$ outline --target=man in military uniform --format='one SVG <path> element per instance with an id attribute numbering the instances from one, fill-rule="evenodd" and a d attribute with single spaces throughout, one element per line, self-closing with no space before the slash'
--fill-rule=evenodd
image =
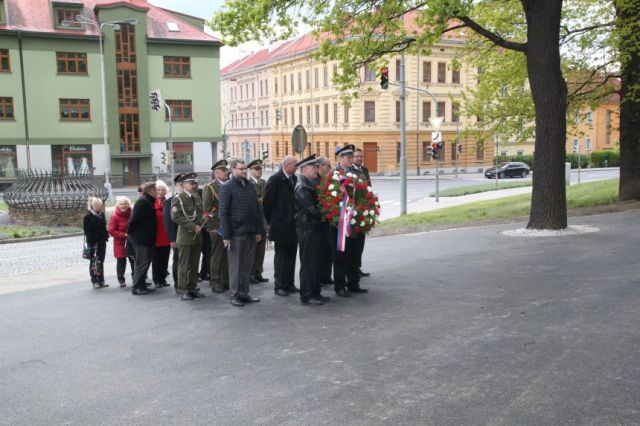
<path id="1" fill-rule="evenodd" d="M 228 181 L 228 161 L 223 159 L 215 163 L 212 168 L 213 174 L 213 181 L 203 188 L 203 207 L 207 230 L 209 235 L 211 247 L 210 264 L 210 284 L 213 292 L 218 293 L 222 293 L 229 290 L 229 275 L 227 255 L 220 231 L 219 208 L 219 201 L 220 187 Z"/>
<path id="2" fill-rule="evenodd" d="M 174 288 L 177 294 L 178 292 L 178 275 L 179 253 L 176 241 L 178 227 L 171 219 L 171 203 L 173 198 L 182 191 L 182 178 L 186 175 L 183 173 L 178 173 L 174 179 L 174 183 L 175 193 L 165 201 L 163 208 L 163 222 L 169 238 L 171 247 L 173 251 L 172 268 L 172 275 L 174 282 Z"/>
<path id="3" fill-rule="evenodd" d="M 363 164 L 364 156 L 363 150 L 358 148 L 354 150 L 353 164 L 352 166 L 354 171 L 359 178 L 366 182 L 367 186 L 371 186 L 371 181 L 368 168 Z M 356 254 L 356 264 L 360 277 L 366 277 L 371 274 L 362 270 L 362 256 L 365 244 L 366 235 L 362 235 L 354 239 L 356 246 L 355 250 Z"/>
<path id="4" fill-rule="evenodd" d="M 256 159 L 248 164 L 249 174 L 249 180 L 255 185 L 260 209 L 260 213 L 264 223 L 263 227 L 264 231 L 261 241 L 256 244 L 255 257 L 250 276 L 250 283 L 255 284 L 267 282 L 270 281 L 262 276 L 266 245 L 266 233 L 267 225 L 265 217 L 264 219 L 263 201 L 264 193 L 266 186 L 266 181 L 262 177 L 262 171 L 263 161 L 260 159 Z"/>
<path id="5" fill-rule="evenodd" d="M 199 259 L 202 242 L 201 232 L 204 225 L 202 202 L 197 192 L 197 176 L 194 172 L 184 175 L 182 182 L 184 191 L 173 197 L 171 204 L 171 218 L 178 226 L 176 242 L 179 250 L 178 283 L 178 290 L 182 294 L 181 300 L 188 301 L 205 296 L 196 291 L 198 276 Z"/>

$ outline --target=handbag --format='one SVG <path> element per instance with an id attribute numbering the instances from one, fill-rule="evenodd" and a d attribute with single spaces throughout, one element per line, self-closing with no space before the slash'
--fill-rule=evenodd
<path id="1" fill-rule="evenodd" d="M 91 245 L 89 245 L 85 235 L 84 239 L 82 257 L 85 259 L 91 259 L 91 253 L 92 249 Z"/>

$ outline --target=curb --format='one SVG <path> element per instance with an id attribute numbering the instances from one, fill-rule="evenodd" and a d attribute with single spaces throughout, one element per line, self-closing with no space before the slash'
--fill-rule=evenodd
<path id="1" fill-rule="evenodd" d="M 5 244 L 11 244 L 25 242 L 30 242 L 57 239 L 75 237 L 85 235 L 81 232 L 75 232 L 77 233 L 72 233 L 55 235 L 51 235 L 35 237 L 21 238 L 6 239 L 0 240 L 0 245 Z"/>

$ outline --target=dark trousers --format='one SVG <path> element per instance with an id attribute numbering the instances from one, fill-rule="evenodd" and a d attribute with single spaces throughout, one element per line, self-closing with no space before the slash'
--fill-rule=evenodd
<path id="1" fill-rule="evenodd" d="M 106 249 L 106 242 L 99 243 L 93 244 L 91 252 L 90 264 L 89 268 L 90 272 L 91 282 L 93 284 L 100 283 L 104 283 L 104 273 L 103 266 L 105 257 Z"/>
<path id="2" fill-rule="evenodd" d="M 201 265 L 199 273 L 199 277 L 206 280 L 208 276 L 210 280 L 210 270 L 211 254 L 212 250 L 211 245 L 210 236 L 208 232 L 202 232 L 202 242 L 201 255 L 202 253 Z"/>
<path id="3" fill-rule="evenodd" d="M 263 266 L 266 248 L 266 234 L 262 234 L 262 240 L 258 243 L 256 243 L 255 255 L 253 265 L 252 264 L 251 276 L 257 277 L 262 276 L 263 270 Z"/>
<path id="4" fill-rule="evenodd" d="M 293 288 L 295 280 L 295 266 L 297 250 L 297 243 L 291 243 L 275 242 L 274 268 L 275 270 L 274 276 L 275 280 L 275 289 L 282 289 L 284 290 Z"/>
<path id="5" fill-rule="evenodd" d="M 117 258 L 117 262 L 116 269 L 118 282 L 122 283 L 125 282 L 125 275 L 127 260 L 129 261 L 132 276 L 134 271 L 134 257 L 125 257 L 123 258 Z"/>
<path id="6" fill-rule="evenodd" d="M 320 272 L 321 260 L 320 253 L 324 248 L 326 237 L 319 229 L 297 228 L 297 234 L 299 247 L 300 265 L 299 277 L 300 287 L 300 299 L 305 302 L 311 298 L 318 298 L 321 292 L 320 279 Z"/>
<path id="7" fill-rule="evenodd" d="M 333 261 L 332 250 L 332 236 L 331 229 L 327 226 L 323 225 L 322 232 L 322 247 L 318 254 L 320 261 L 320 268 L 319 273 L 320 279 L 320 283 L 328 283 L 331 281 Z"/>
<path id="8" fill-rule="evenodd" d="M 360 271 L 362 264 L 362 259 L 365 243 L 365 238 L 367 238 L 364 235 L 353 238 L 354 248 L 355 261 L 355 265 L 358 271 Z"/>
<path id="9" fill-rule="evenodd" d="M 152 275 L 154 283 L 166 283 L 166 272 L 168 267 L 170 252 L 170 245 L 165 247 L 155 247 L 153 258 L 152 267 Z"/>
<path id="10" fill-rule="evenodd" d="M 341 252 L 337 251 L 337 230 L 332 228 L 332 244 L 333 262 L 334 284 L 334 289 L 337 291 L 344 288 L 354 289 L 359 287 L 359 275 L 356 263 L 356 258 L 354 250 L 354 238 L 346 238 L 345 252 Z M 357 246 L 357 241 L 355 245 Z"/>
<path id="11" fill-rule="evenodd" d="M 176 247 L 172 249 L 173 253 L 172 262 L 172 275 L 174 282 L 174 288 L 178 288 L 178 276 L 179 254 L 179 250 L 177 246 Z"/>
<path id="12" fill-rule="evenodd" d="M 135 260 L 134 269 L 133 286 L 137 288 L 146 288 L 145 282 L 150 265 L 153 258 L 154 246 L 149 246 L 134 244 L 133 245 L 135 253 Z"/>
<path id="13" fill-rule="evenodd" d="M 255 254 L 256 236 L 252 234 L 232 237 L 230 246 L 227 257 L 228 258 L 229 274 L 230 295 L 232 299 L 249 295 L 249 276 Z"/>

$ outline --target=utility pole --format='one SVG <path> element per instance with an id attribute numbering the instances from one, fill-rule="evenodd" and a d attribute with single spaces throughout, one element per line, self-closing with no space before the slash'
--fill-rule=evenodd
<path id="1" fill-rule="evenodd" d="M 420 52 L 418 51 L 417 55 L 416 74 L 417 78 L 416 83 L 416 175 L 419 176 L 420 174 L 420 145 L 419 140 L 420 118 L 419 114 L 420 98 L 420 93 L 419 89 L 420 81 Z"/>
<path id="2" fill-rule="evenodd" d="M 405 88 L 405 62 L 404 53 L 401 53 L 400 66 L 400 101 L 401 141 L 400 166 L 401 180 L 401 215 L 405 215 L 407 212 L 407 175 L 406 152 L 406 126 L 405 95 L 406 97 Z"/>

